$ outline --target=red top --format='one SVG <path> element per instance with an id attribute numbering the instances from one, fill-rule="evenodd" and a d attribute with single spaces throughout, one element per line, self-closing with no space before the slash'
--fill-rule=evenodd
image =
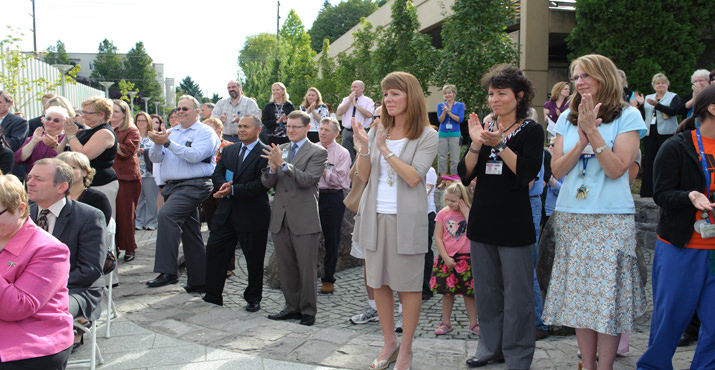
<path id="1" fill-rule="evenodd" d="M 708 165 L 708 174 L 705 175 L 710 177 L 710 194 L 715 193 L 715 156 L 715 139 L 710 139 L 703 136 L 702 135 L 703 147 L 706 157 L 706 162 Z M 693 233 L 689 242 L 685 247 L 695 249 L 715 249 L 715 238 L 703 239 L 700 234 L 693 229 Z M 697 152 L 698 151 L 697 142 L 696 131 L 692 129 L 692 138 Z M 696 220 L 700 220 L 703 212 L 698 210 L 696 213 Z M 715 223 L 715 218 L 714 220 L 711 211 L 708 218 L 711 224 Z"/>
<path id="2" fill-rule="evenodd" d="M 138 128 L 131 127 L 124 131 L 114 131 L 117 137 L 118 149 L 117 154 L 114 160 L 113 168 L 117 175 L 117 179 L 125 181 L 140 180 L 141 176 L 139 170 L 139 165 L 137 155 L 140 143 L 140 136 Z M 123 154 L 118 153 L 120 149 Z"/>

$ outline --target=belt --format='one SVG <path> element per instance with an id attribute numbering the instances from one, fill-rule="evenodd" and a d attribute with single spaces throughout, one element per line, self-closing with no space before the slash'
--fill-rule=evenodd
<path id="1" fill-rule="evenodd" d="M 327 189 L 319 189 L 319 193 L 322 194 L 328 194 L 342 192 L 342 189 L 331 189 L 325 188 Z"/>
<path id="2" fill-rule="evenodd" d="M 542 196 L 540 195 L 536 195 L 532 196 L 528 196 L 531 198 L 539 198 Z"/>
<path id="3" fill-rule="evenodd" d="M 170 180 L 166 180 L 165 183 L 167 185 L 172 185 L 181 183 L 186 181 L 199 179 L 200 180 L 208 180 L 212 178 L 210 177 L 200 177 L 198 178 L 190 178 L 184 179 Z"/>
<path id="4" fill-rule="evenodd" d="M 352 128 L 344 127 L 344 130 L 351 131 L 352 132 L 353 131 Z"/>

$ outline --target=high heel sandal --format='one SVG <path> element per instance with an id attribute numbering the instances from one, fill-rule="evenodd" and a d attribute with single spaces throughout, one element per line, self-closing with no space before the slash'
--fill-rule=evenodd
<path id="1" fill-rule="evenodd" d="M 379 360 L 376 358 L 370 365 L 368 369 L 371 370 L 382 370 L 387 368 L 391 363 L 396 362 L 397 357 L 399 353 L 400 346 L 398 345 L 390 356 L 387 360 Z"/>

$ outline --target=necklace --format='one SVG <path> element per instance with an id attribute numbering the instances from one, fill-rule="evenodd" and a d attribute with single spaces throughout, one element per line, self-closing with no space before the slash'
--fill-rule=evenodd
<path id="1" fill-rule="evenodd" d="M 390 187 L 394 186 L 396 178 L 396 173 L 392 167 L 386 159 L 385 161 L 388 166 L 387 170 L 388 178 L 388 184 Z M 387 128 L 386 140 L 390 140 L 391 128 Z"/>

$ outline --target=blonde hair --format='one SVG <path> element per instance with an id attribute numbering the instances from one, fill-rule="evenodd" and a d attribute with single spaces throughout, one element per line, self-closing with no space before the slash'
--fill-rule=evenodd
<path id="1" fill-rule="evenodd" d="M 53 106 L 61 107 L 65 109 L 70 117 L 74 118 L 76 115 L 76 113 L 70 102 L 65 98 L 61 96 L 54 96 L 47 101 L 45 105 L 46 109 Z"/>
<path id="2" fill-rule="evenodd" d="M 568 82 L 563 81 L 559 81 L 561 82 L 558 82 L 552 87 L 550 100 L 552 101 L 556 101 L 560 95 L 562 90 L 564 89 L 564 87 L 568 85 Z"/>
<path id="3" fill-rule="evenodd" d="M 20 217 L 26 219 L 29 214 L 29 210 L 27 194 L 23 185 L 16 176 L 10 174 L 5 175 L 0 175 L 0 204 L 7 210 L 13 213 L 24 203 L 26 205 L 25 210 Z"/>
<path id="4" fill-rule="evenodd" d="M 83 177 L 83 184 L 85 188 L 90 186 L 96 171 L 95 169 L 91 167 L 88 157 L 84 153 L 78 152 L 65 151 L 54 157 L 72 166 L 76 166 L 87 174 Z"/>
<path id="5" fill-rule="evenodd" d="M 136 124 L 137 118 L 140 116 L 144 117 L 147 121 L 147 132 L 152 132 L 154 131 L 153 126 L 153 119 L 147 112 L 141 111 L 135 115 L 134 119 L 134 123 L 138 130 L 139 127 Z"/>
<path id="6" fill-rule="evenodd" d="M 276 82 L 271 85 L 271 89 L 274 86 L 278 86 L 282 89 L 283 93 L 283 103 L 289 102 L 289 95 L 287 91 L 286 86 L 281 82 Z M 271 97 L 270 102 L 274 102 L 274 99 L 271 93 Z"/>
<path id="7" fill-rule="evenodd" d="M 124 101 L 120 99 L 114 99 L 113 102 L 115 105 L 119 106 L 120 110 L 126 115 L 115 131 L 125 131 L 132 127 L 136 127 L 133 122 L 133 118 L 132 118 L 129 105 Z"/>
<path id="8" fill-rule="evenodd" d="M 472 197 L 473 195 L 471 191 L 460 182 L 453 182 L 450 186 L 445 189 L 443 196 L 443 201 L 446 200 L 447 194 L 457 195 L 465 202 L 468 207 L 471 207 L 472 203 Z"/>
<path id="9" fill-rule="evenodd" d="M 381 87 L 383 92 L 390 89 L 394 89 L 402 91 L 407 95 L 407 107 L 406 109 L 407 119 L 405 123 L 406 127 L 405 135 L 408 139 L 413 140 L 419 138 L 422 134 L 426 126 L 430 126 L 426 108 L 424 94 L 421 86 L 418 80 L 409 72 L 390 72 L 381 82 Z M 381 112 L 381 121 L 386 130 L 392 128 L 395 124 L 395 119 L 386 109 Z M 384 97 L 382 104 L 384 106 Z"/>
<path id="10" fill-rule="evenodd" d="M 623 90 L 622 82 L 615 65 L 609 58 L 598 54 L 589 54 L 578 58 L 571 63 L 570 70 L 572 75 L 576 66 L 580 67 L 588 76 L 599 83 L 598 91 L 593 98 L 595 103 L 602 103 L 598 113 L 598 118 L 601 118 L 603 123 L 610 123 L 620 116 L 623 109 L 626 105 L 622 98 Z M 578 119 L 578 107 L 581 102 L 582 98 L 580 93 L 576 92 L 572 95 L 571 101 L 569 106 L 570 112 L 568 119 L 573 125 L 577 125 Z"/>
<path id="11" fill-rule="evenodd" d="M 81 105 L 83 110 L 86 105 L 91 108 L 95 111 L 104 114 L 104 123 L 108 122 L 112 116 L 113 103 L 111 100 L 98 96 L 94 96 L 84 101 Z"/>
<path id="12" fill-rule="evenodd" d="M 308 109 L 309 105 L 307 101 L 307 97 L 309 92 L 312 91 L 316 93 L 317 97 L 315 104 L 316 106 L 317 107 L 323 104 L 321 92 L 318 89 L 314 87 L 309 87 L 305 95 L 301 104 L 304 107 Z"/>
<path id="13" fill-rule="evenodd" d="M 665 74 L 661 73 L 656 73 L 652 78 L 651 84 L 654 85 L 657 81 L 661 80 L 665 81 L 668 86 L 670 85 L 669 80 Z"/>
<path id="14" fill-rule="evenodd" d="M 203 124 L 210 124 L 214 127 L 219 129 L 219 130 L 223 132 L 223 128 L 224 126 L 222 122 L 217 118 L 213 117 L 215 118 L 210 118 L 204 121 L 203 120 Z"/>
<path id="15" fill-rule="evenodd" d="M 448 90 L 452 91 L 456 98 L 457 93 L 457 89 L 455 85 L 451 84 L 447 84 L 443 86 L 442 90 L 443 94 L 446 90 Z"/>

